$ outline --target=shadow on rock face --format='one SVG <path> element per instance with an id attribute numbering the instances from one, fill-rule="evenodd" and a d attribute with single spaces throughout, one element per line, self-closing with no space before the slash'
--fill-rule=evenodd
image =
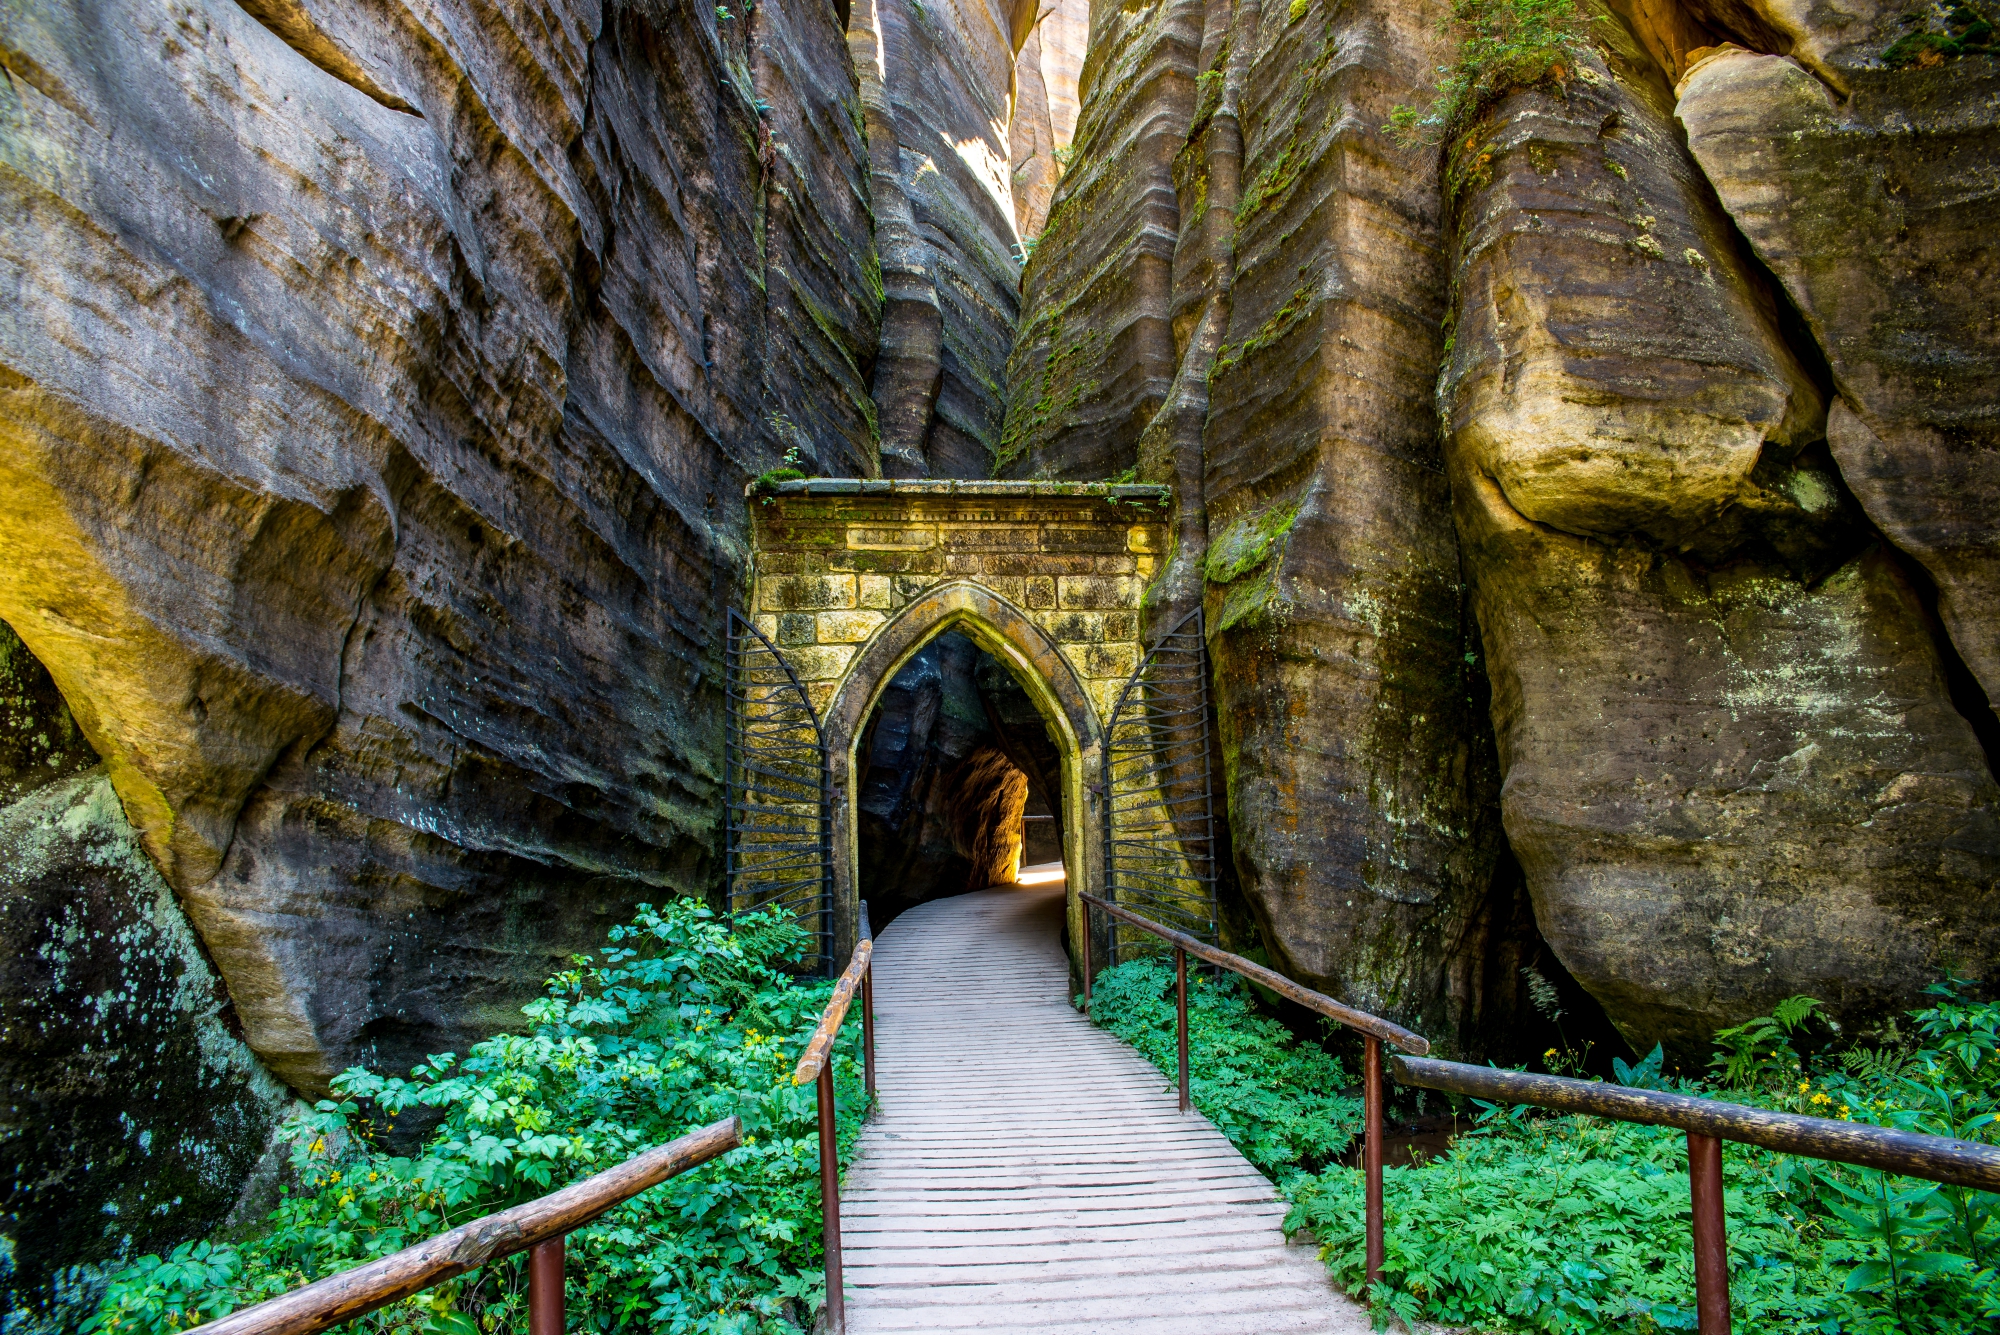
<path id="1" fill-rule="evenodd" d="M 993 885 L 1011 883 L 1027 849 L 1062 848 L 1058 753 L 1031 701 L 999 665 L 962 634 L 946 633 L 920 651 L 886 687 L 863 736 L 864 775 L 858 804 L 861 836 L 861 890 L 878 931 L 900 912 L 919 903 Z M 1023 817 L 1029 810 L 1055 819 L 1039 821 L 1030 846 Z"/>
<path id="2" fill-rule="evenodd" d="M 227 997 L 169 887 L 140 846 L 105 773 L 79 735 L 49 677 L 6 626 L 0 625 L 0 883 L 0 1133 L 0 1229 L 12 1264 L 0 1275 L 0 1324 L 23 1331 L 71 1329 L 94 1301 L 104 1266 L 137 1254 L 162 1251 L 222 1224 L 278 1165 L 272 1133 L 291 1101 L 241 1041 Z"/>

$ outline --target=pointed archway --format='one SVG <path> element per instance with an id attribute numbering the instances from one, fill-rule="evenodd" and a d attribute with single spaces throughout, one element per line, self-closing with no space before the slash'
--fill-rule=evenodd
<path id="1" fill-rule="evenodd" d="M 855 797 L 859 777 L 858 746 L 869 714 L 898 671 L 927 644 L 948 630 L 964 633 L 1011 673 L 1043 715 L 1060 753 L 1061 799 L 1069 816 L 1064 822 L 1064 859 L 1072 934 L 1081 928 L 1079 892 L 1101 894 L 1100 794 L 1091 791 L 1086 776 L 1098 774 L 1104 741 L 1097 709 L 1067 656 L 1029 614 L 998 593 L 970 579 L 931 586 L 875 631 L 849 663 L 826 709 L 824 727 L 830 775 L 835 949 L 837 958 L 851 952 L 858 929 L 859 881 L 859 828 Z"/>

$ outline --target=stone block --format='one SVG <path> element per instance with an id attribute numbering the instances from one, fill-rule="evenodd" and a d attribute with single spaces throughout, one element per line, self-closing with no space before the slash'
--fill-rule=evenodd
<path id="1" fill-rule="evenodd" d="M 863 574 L 858 579 L 857 601 L 860 608 L 887 610 L 894 606 L 892 577 L 884 575 L 871 575 Z"/>
<path id="2" fill-rule="evenodd" d="M 934 547 L 908 551 L 874 549 L 844 551 L 837 558 L 838 565 L 845 570 L 860 574 L 895 574 L 899 573 L 942 574 L 944 569 L 942 551 Z"/>
<path id="3" fill-rule="evenodd" d="M 880 610 L 859 610 L 821 613 L 815 619 L 818 631 L 818 641 L 823 644 L 858 644 L 866 641 L 887 618 Z"/>
<path id="4" fill-rule="evenodd" d="M 991 575 L 1056 576 L 1067 574 L 1085 575 L 1103 573 L 1098 565 L 1105 557 L 1088 553 L 1014 553 L 996 552 L 983 554 L 968 559 L 978 560 L 984 573 Z"/>
<path id="5" fill-rule="evenodd" d="M 1132 553 L 1163 554 L 1167 543 L 1166 531 L 1161 525 L 1134 525 L 1126 534 L 1126 549 Z"/>
<path id="6" fill-rule="evenodd" d="M 937 541 L 937 531 L 929 526 L 901 527 L 857 527 L 847 528 L 845 535 L 845 545 L 849 550 L 886 551 L 916 551 L 932 547 Z"/>
<path id="7" fill-rule="evenodd" d="M 852 644 L 821 644 L 786 650 L 785 655 L 787 661 L 802 681 L 824 681 L 838 679 L 857 650 Z"/>
<path id="8" fill-rule="evenodd" d="M 775 619 L 777 624 L 775 641 L 778 645 L 790 647 L 815 644 L 818 639 L 816 614 L 807 612 L 789 612 L 778 615 Z"/>
<path id="9" fill-rule="evenodd" d="M 1064 609 L 1090 609 L 1127 610 L 1138 607 L 1144 584 L 1132 576 L 1093 576 L 1062 576 L 1058 578 L 1058 606 Z"/>
<path id="10" fill-rule="evenodd" d="M 1040 534 L 1040 550 L 1050 553 L 1121 553 L 1126 550 L 1127 536 L 1116 528 L 1104 525 L 1061 525 L 1051 524 L 1043 527 Z"/>
<path id="11" fill-rule="evenodd" d="M 1023 597 L 1023 606 L 1034 610 L 1053 609 L 1056 602 L 1055 577 L 1045 575 L 1029 577 L 1025 580 L 1025 587 Z"/>
<path id="12" fill-rule="evenodd" d="M 855 576 L 847 574 L 781 576 L 760 582 L 761 611 L 816 611 L 854 608 L 856 598 Z"/>
<path id="13" fill-rule="evenodd" d="M 1138 615 L 1133 612 L 1109 612 L 1101 614 L 1102 641 L 1108 643 L 1120 641 L 1135 641 L 1139 640 Z"/>
<path id="14" fill-rule="evenodd" d="M 1036 530 L 1028 527 L 1000 525 L 969 525 L 962 527 L 946 528 L 942 534 L 943 545 L 950 551 L 1032 552 L 1040 549 L 1040 539 Z"/>
<path id="15" fill-rule="evenodd" d="M 1131 642 L 1096 643 L 1085 646 L 1082 655 L 1087 677 L 1100 677 L 1129 678 L 1137 669 L 1140 659 L 1139 646 Z"/>
<path id="16" fill-rule="evenodd" d="M 802 553 L 791 551 L 758 551 L 754 568 L 760 576 L 793 574 L 800 573 L 805 569 L 807 559 Z"/>
<path id="17" fill-rule="evenodd" d="M 1109 554 L 1102 554 L 1091 557 L 1096 568 L 1093 573 L 1111 575 L 1134 574 L 1138 568 L 1138 558 L 1128 553 Z"/>
<path id="18" fill-rule="evenodd" d="M 923 591 L 937 581 L 932 578 L 916 575 L 899 574 L 892 579 L 896 605 L 900 606 L 907 603 L 921 595 Z"/>
<path id="19" fill-rule="evenodd" d="M 1020 576 L 989 576 L 983 582 L 992 592 L 1017 605 L 1021 605 L 1026 583 L 1025 578 Z"/>
<path id="20" fill-rule="evenodd" d="M 767 638 L 775 642 L 779 632 L 779 618 L 776 614 L 766 613 L 756 613 L 753 618 L 756 629 Z"/>
<path id="21" fill-rule="evenodd" d="M 1062 644 L 1101 642 L 1105 637 L 1104 612 L 1058 612 L 1043 619 L 1044 628 L 1053 639 Z"/>

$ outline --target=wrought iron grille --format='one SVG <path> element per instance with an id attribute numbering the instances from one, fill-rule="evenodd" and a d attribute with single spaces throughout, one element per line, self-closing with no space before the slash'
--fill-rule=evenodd
<path id="1" fill-rule="evenodd" d="M 790 911 L 813 936 L 817 957 L 808 962 L 824 973 L 832 967 L 832 859 L 830 833 L 830 788 L 823 729 L 809 698 L 789 664 L 750 619 L 732 607 L 728 615 L 725 672 L 728 714 L 725 738 L 727 821 L 726 864 L 728 907 L 732 914 L 776 906 Z"/>
<path id="2" fill-rule="evenodd" d="M 1209 690 L 1201 608 L 1194 609 L 1157 643 L 1124 686 L 1112 711 L 1104 756 L 1104 829 L 1106 899 L 1213 944 L 1216 939 L 1215 823 L 1210 783 Z M 1110 963 L 1118 962 L 1117 932 L 1113 930 Z"/>

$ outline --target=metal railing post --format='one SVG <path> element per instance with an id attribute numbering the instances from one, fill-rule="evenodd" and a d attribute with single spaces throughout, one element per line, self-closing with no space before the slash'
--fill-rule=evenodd
<path id="1" fill-rule="evenodd" d="M 1383 1101 L 1381 1044 L 1379 1039 L 1368 1035 L 1364 1042 L 1364 1072 L 1365 1139 L 1364 1148 L 1366 1254 L 1365 1275 L 1371 1302 L 1375 1299 L 1385 1255 L 1383 1207 Z"/>
<path id="2" fill-rule="evenodd" d="M 821 1067 L 816 1084 L 817 1092 L 821 1195 L 823 1212 L 826 1301 L 830 1335 L 845 1335 L 838 1190 L 839 1183 L 833 1063 L 830 1058 Z"/>
<path id="3" fill-rule="evenodd" d="M 864 1066 L 866 1090 L 871 1099 L 875 1097 L 877 1076 L 875 1048 L 875 1028 L 872 1003 L 872 960 L 862 979 L 862 1011 L 864 1050 Z"/>
<path id="4" fill-rule="evenodd" d="M 1081 905 L 1082 930 L 1081 945 L 1081 967 L 1083 987 L 1084 1011 L 1086 1016 L 1090 1015 L 1092 998 L 1091 905 L 1086 899 Z"/>
<path id="5" fill-rule="evenodd" d="M 1730 1335 L 1731 1325 L 1726 1247 L 1726 1228 L 1720 1138 L 1689 1131 L 1687 1137 L 1690 1176 L 1698 1335 Z"/>
<path id="6" fill-rule="evenodd" d="M 1176 968 L 1179 1110 L 1184 1113 L 1190 1110 L 1188 1002 L 1187 1001 L 1187 957 L 1184 949 L 1177 948 L 1175 952 Z"/>
<path id="7" fill-rule="evenodd" d="M 565 1322 L 564 1263 L 565 1237 L 558 1236 L 531 1248 L 528 1261 L 530 1335 L 562 1335 Z"/>

